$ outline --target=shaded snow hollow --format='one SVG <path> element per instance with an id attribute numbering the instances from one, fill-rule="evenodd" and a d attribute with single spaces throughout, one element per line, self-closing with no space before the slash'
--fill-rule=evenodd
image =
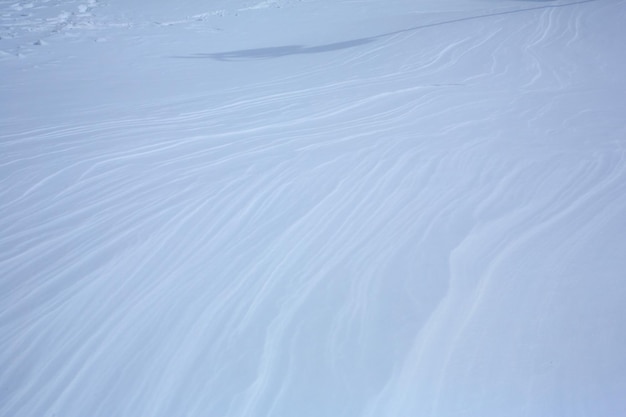
<path id="1" fill-rule="evenodd" d="M 0 15 L 0 417 L 481 417 L 626 416 L 626 55 L 625 0 L 552 1 L 492 0 L 219 0 L 215 1 L 1 0 Z"/>

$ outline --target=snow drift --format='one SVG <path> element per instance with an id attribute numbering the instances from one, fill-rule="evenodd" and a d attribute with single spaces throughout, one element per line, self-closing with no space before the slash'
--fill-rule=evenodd
<path id="1" fill-rule="evenodd" d="M 625 1 L 404 0 L 334 1 L 134 1 L 13 0 L 0 2 L 0 174 L 0 415 L 9 417 L 186 416 L 244 417 L 312 416 L 626 416 L 626 306 L 626 110 Z"/>

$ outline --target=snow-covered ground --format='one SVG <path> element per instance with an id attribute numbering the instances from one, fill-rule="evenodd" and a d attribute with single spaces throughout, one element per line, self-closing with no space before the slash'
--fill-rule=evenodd
<path id="1" fill-rule="evenodd" d="M 626 0 L 449 0 L 0 0 L 0 415 L 4 417 L 479 417 L 626 416 L 626 18 Z"/>

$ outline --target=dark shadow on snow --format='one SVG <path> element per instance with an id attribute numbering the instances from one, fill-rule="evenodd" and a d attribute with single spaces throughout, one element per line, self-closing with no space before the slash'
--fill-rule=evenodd
<path id="1" fill-rule="evenodd" d="M 190 56 L 178 57 L 181 58 L 209 58 L 220 61 L 233 61 L 263 59 L 277 58 L 285 56 L 301 54 L 309 54 L 320 53 L 350 48 L 373 42 L 377 38 L 364 38 L 354 40 L 317 46 L 307 47 L 300 45 L 293 45 L 243 50 L 218 53 L 214 53 L 198 54 Z"/>
<path id="2" fill-rule="evenodd" d="M 222 52 L 212 53 L 202 53 L 185 56 L 177 56 L 174 58 L 195 59 L 211 59 L 219 61 L 243 61 L 268 59 L 303 54 L 310 54 L 328 52 L 350 48 L 359 46 L 374 42 L 382 38 L 403 33 L 462 22 L 476 20 L 491 17 L 507 15 L 543 9 L 548 9 L 566 7 L 598 1 L 596 0 L 583 0 L 579 1 L 562 4 L 554 4 L 486 14 L 455 19 L 434 23 L 422 25 L 365 38 L 361 38 L 342 42 L 314 46 L 292 45 Z M 554 0 L 524 0 L 527 1 L 538 1 L 545 2 Z"/>

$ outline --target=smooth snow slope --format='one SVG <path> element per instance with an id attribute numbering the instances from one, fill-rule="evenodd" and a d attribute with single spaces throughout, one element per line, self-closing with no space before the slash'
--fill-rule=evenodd
<path id="1" fill-rule="evenodd" d="M 626 101 L 626 2 L 619 0 L 572 1 L 458 0 L 232 0 L 200 1 L 0 0 L 0 415 L 8 417 L 279 417 L 626 416 Z"/>

